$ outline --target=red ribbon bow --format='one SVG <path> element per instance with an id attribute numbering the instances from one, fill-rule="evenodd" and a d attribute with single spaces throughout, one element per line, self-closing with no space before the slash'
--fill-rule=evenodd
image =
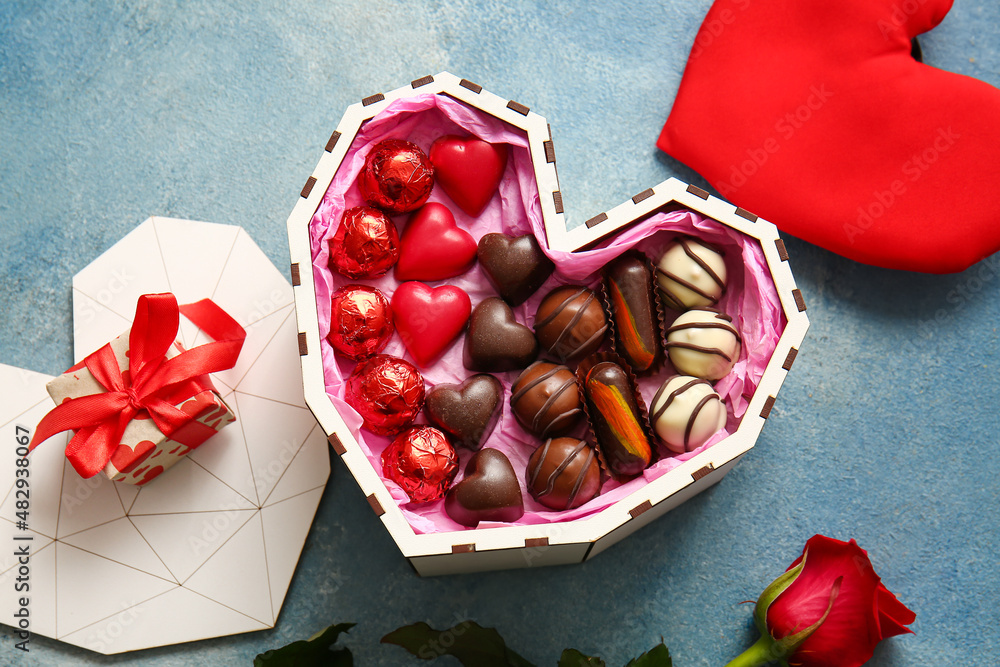
<path id="1" fill-rule="evenodd" d="M 77 430 L 64 452 L 81 477 L 90 478 L 104 469 L 114 453 L 129 422 L 141 411 L 146 411 L 160 430 L 169 437 L 192 417 L 175 406 L 211 386 L 198 379 L 202 376 L 231 368 L 236 364 L 246 336 L 245 330 L 209 298 L 179 307 L 173 293 L 140 295 L 129 337 L 129 370 L 123 375 L 110 343 L 85 358 L 84 364 L 107 392 L 71 399 L 51 410 L 40 422 L 29 446 L 29 451 L 55 434 L 68 430 Z M 177 335 L 180 312 L 216 341 L 185 351 L 169 360 L 164 357 Z"/>

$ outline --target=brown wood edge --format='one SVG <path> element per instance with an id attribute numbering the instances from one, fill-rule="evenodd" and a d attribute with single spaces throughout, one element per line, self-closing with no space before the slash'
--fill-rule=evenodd
<path id="1" fill-rule="evenodd" d="M 369 494 L 367 497 L 367 501 L 377 516 L 381 517 L 385 512 L 385 511 L 377 497 L 373 494 Z"/>
<path id="2" fill-rule="evenodd" d="M 694 481 L 697 481 L 708 475 L 715 470 L 714 464 L 710 463 L 691 474 Z"/>
<path id="3" fill-rule="evenodd" d="M 340 132 L 335 130 L 331 135 L 325 147 L 325 152 L 332 152 L 341 137 L 342 136 Z"/>
<path id="4" fill-rule="evenodd" d="M 629 511 L 632 519 L 636 518 L 642 514 L 652 509 L 652 504 L 650 500 L 646 500 L 641 503 Z"/>
<path id="5" fill-rule="evenodd" d="M 764 404 L 760 414 L 761 418 L 766 419 L 768 418 L 773 408 L 774 404 L 776 400 L 775 396 L 769 395 Z"/>
<path id="6" fill-rule="evenodd" d="M 688 185 L 686 189 L 687 192 L 696 196 L 706 201 L 709 197 L 709 193 L 706 191 L 694 185 Z"/>
<path id="7" fill-rule="evenodd" d="M 328 442 L 331 446 L 335 453 L 341 456 L 345 454 L 347 450 L 343 443 L 339 437 L 336 433 L 333 433 L 328 436 Z"/>
<path id="8" fill-rule="evenodd" d="M 775 244 L 780 260 L 784 262 L 788 261 L 789 257 L 788 252 L 783 240 L 779 238 L 775 239 Z"/>
<path id="9" fill-rule="evenodd" d="M 781 367 L 788 372 L 791 368 L 797 356 L 798 351 L 796 347 L 791 347 L 788 352 L 786 357 Z"/>
<path id="10" fill-rule="evenodd" d="M 797 288 L 792 290 L 792 295 L 799 312 L 804 312 L 807 308 L 803 296 L 800 289 Z"/>
<path id="11" fill-rule="evenodd" d="M 300 192 L 300 198 L 308 198 L 313 188 L 317 181 L 316 177 L 310 176 L 305 183 L 303 187 Z"/>

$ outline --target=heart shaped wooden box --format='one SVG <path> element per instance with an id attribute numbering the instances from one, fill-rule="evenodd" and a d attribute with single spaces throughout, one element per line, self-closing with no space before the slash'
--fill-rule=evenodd
<path id="1" fill-rule="evenodd" d="M 351 105 L 326 145 L 324 154 L 301 191 L 301 196 L 287 221 L 305 399 L 339 455 L 402 552 L 421 576 L 579 562 L 589 559 L 721 479 L 755 443 L 808 327 L 804 301 L 788 266 L 786 250 L 773 224 L 672 178 L 573 229 L 566 228 L 550 130 L 545 120 L 520 103 L 495 96 L 476 84 L 445 72 L 413 81 L 409 86 L 364 98 L 360 104 Z M 594 514 L 570 521 L 438 532 L 417 531 L 412 527 L 370 458 L 327 393 L 321 340 L 310 225 L 362 127 L 397 101 L 428 94 L 443 95 L 524 132 L 539 200 L 546 244 L 552 251 L 571 252 L 602 246 L 631 227 L 659 212 L 692 211 L 757 240 L 786 322 L 734 433 Z"/>

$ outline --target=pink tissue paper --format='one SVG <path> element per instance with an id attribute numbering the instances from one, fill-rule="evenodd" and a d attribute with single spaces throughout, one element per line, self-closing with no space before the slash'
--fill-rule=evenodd
<path id="1" fill-rule="evenodd" d="M 503 415 L 487 445 L 505 453 L 520 476 L 526 514 L 513 525 L 570 521 L 595 514 L 728 436 L 737 427 L 786 323 L 764 256 L 758 242 L 722 224 L 689 211 L 657 213 L 623 231 L 601 247 L 581 252 L 561 252 L 548 248 L 526 133 L 446 95 L 429 94 L 397 100 L 362 126 L 309 224 L 325 380 L 327 393 L 376 470 L 381 471 L 380 453 L 392 440 L 363 430 L 361 416 L 343 400 L 345 383 L 356 363 L 337 355 L 325 339 L 330 330 L 330 295 L 343 285 L 359 282 L 377 287 L 390 299 L 398 283 L 391 274 L 372 280 L 352 281 L 328 269 L 328 239 L 332 238 L 344 210 L 364 204 L 355 181 L 369 151 L 383 139 L 404 139 L 418 144 L 426 153 L 435 139 L 446 134 L 474 135 L 487 142 L 510 144 L 507 170 L 496 195 L 477 219 L 466 215 L 436 186 L 428 199 L 449 206 L 458 224 L 478 240 L 484 233 L 501 232 L 514 236 L 532 232 L 558 269 L 528 301 L 513 309 L 517 320 L 532 328 L 539 301 L 556 286 L 569 283 L 598 286 L 602 267 L 623 252 L 634 247 L 656 261 L 672 238 L 686 233 L 723 248 L 730 280 L 718 308 L 733 316 L 743 338 L 742 353 L 732 372 L 715 385 L 730 411 L 727 427 L 694 452 L 674 456 L 661 444 L 660 459 L 636 478 L 623 483 L 608 479 L 595 499 L 574 510 L 555 512 L 540 505 L 524 489 L 523 471 L 533 450 L 542 443 L 519 426 L 509 408 L 510 387 L 520 371 L 495 374 L 505 388 Z M 423 504 L 410 502 L 404 491 L 391 481 L 384 482 L 416 533 L 427 533 L 469 530 L 448 518 L 441 501 Z M 428 387 L 442 383 L 460 383 L 473 374 L 462 366 L 463 335 L 459 337 L 435 365 L 421 370 Z M 460 276 L 430 285 L 452 284 L 468 292 L 474 306 L 495 293 L 479 266 Z M 672 373 L 669 364 L 659 373 L 639 380 L 640 391 L 648 406 L 656 389 Z M 383 353 L 412 360 L 396 335 Z M 461 471 L 473 453 L 460 447 Z M 403 215 L 393 218 L 400 231 L 409 216 Z M 571 435 L 586 437 L 586 423 Z M 481 523 L 480 527 L 510 525 Z M 416 423 L 428 422 L 422 413 Z"/>

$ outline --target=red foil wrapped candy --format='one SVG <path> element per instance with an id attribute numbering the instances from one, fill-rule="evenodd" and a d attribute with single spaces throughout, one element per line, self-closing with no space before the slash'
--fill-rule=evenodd
<path id="1" fill-rule="evenodd" d="M 365 359 L 381 351 L 389 341 L 394 331 L 390 304 L 381 291 L 373 287 L 362 285 L 347 285 L 336 291 L 331 298 L 331 326 L 327 340 L 338 352 L 354 360 Z"/>
<path id="2" fill-rule="evenodd" d="M 362 416 L 365 428 L 378 435 L 394 435 L 411 424 L 423 406 L 425 393 L 423 378 L 415 366 L 402 359 L 383 354 L 379 354 L 358 364 L 348 379 L 345 392 L 345 401 Z"/>
<path id="3" fill-rule="evenodd" d="M 381 453 L 383 475 L 403 488 L 413 502 L 427 502 L 437 500 L 443 497 L 457 474 L 458 466 L 458 456 L 442 430 L 429 426 L 414 426 L 401 434 Z"/>
<path id="4" fill-rule="evenodd" d="M 378 143 L 368 155 L 358 178 L 361 195 L 368 204 L 394 214 L 413 211 L 425 203 L 433 186 L 433 166 L 428 157 L 416 144 L 404 140 L 390 139 Z"/>
<path id="5" fill-rule="evenodd" d="M 399 259 L 399 237 L 395 225 L 382 211 L 367 207 L 354 207 L 345 211 L 333 238 L 329 240 L 329 269 L 352 279 L 377 277 L 385 274 Z"/>

